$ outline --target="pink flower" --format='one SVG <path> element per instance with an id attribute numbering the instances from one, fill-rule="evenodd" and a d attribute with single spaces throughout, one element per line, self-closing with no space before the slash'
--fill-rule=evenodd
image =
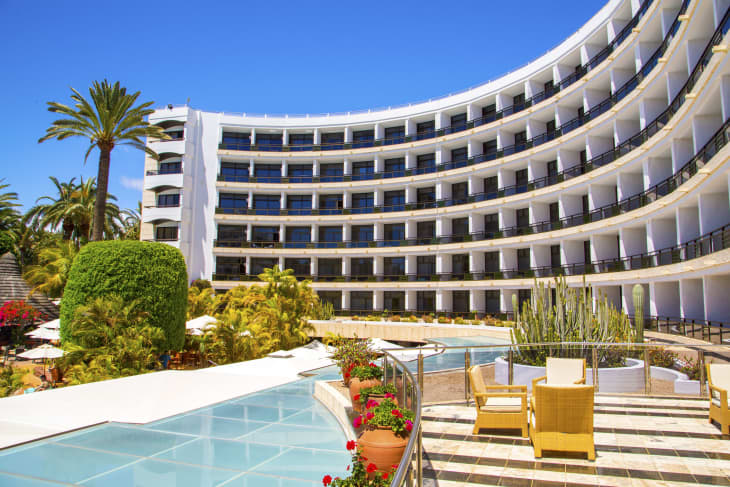
<path id="1" fill-rule="evenodd" d="M 380 404 L 376 401 L 371 399 L 366 403 L 366 409 L 369 409 L 377 406 Z"/>
<path id="2" fill-rule="evenodd" d="M 413 425 L 411 421 L 410 420 L 406 420 L 405 423 L 405 428 L 408 432 L 412 431 Z"/>
<path id="3" fill-rule="evenodd" d="M 375 415 L 371 412 L 367 412 L 366 417 L 367 420 L 371 420 L 374 416 Z"/>
<path id="4" fill-rule="evenodd" d="M 353 426 L 356 428 L 360 428 L 362 425 L 362 418 L 361 416 L 357 416 L 353 421 Z"/>
<path id="5" fill-rule="evenodd" d="M 23 319 L 27 319 L 28 317 L 28 313 L 26 310 L 22 316 Z"/>
<path id="6" fill-rule="evenodd" d="M 397 409 L 393 409 L 391 412 L 392 415 L 396 417 L 401 418 L 403 417 L 402 413 Z"/>
<path id="7" fill-rule="evenodd" d="M 393 399 L 396 397 L 391 393 L 386 393 L 384 397 L 387 399 Z"/>

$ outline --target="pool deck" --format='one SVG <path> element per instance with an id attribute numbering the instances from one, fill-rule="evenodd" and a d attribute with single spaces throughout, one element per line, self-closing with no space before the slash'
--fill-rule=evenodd
<path id="1" fill-rule="evenodd" d="M 296 380 L 300 373 L 331 365 L 331 361 L 321 349 L 302 347 L 291 352 L 295 355 L 290 358 L 266 358 L 192 371 L 164 371 L 16 396 L 0 399 L 0 449 L 105 422 L 146 423 L 217 403 Z"/>

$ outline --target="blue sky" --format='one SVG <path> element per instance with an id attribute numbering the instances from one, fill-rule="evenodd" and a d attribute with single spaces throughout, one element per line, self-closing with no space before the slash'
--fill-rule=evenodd
<path id="1" fill-rule="evenodd" d="M 0 0 L 0 52 L 3 68 L 0 78 L 0 148 L 0 173 L 26 209 L 40 196 L 54 193 L 49 175 L 65 180 L 96 175 L 99 152 L 93 152 L 85 166 L 82 160 L 88 144 L 82 139 L 36 143 L 55 116 L 46 111 L 46 101 L 69 103 L 70 85 L 85 94 L 93 79 L 120 80 L 130 91 L 142 91 L 141 99 L 155 101 L 155 106 L 190 103 L 194 108 L 213 111 L 272 113 L 313 113 L 345 111 L 396 105 L 436 97 L 490 80 L 535 58 L 574 32 L 603 6 L 604 1 L 578 0 L 555 2 L 482 0 L 439 2 L 400 0 L 359 2 L 325 1 L 256 2 L 228 1 L 211 2 L 87 1 L 59 2 L 29 2 L 22 0 Z M 121 207 L 135 207 L 141 196 L 143 153 L 120 146 L 113 151 L 109 190 L 117 196 Z"/>

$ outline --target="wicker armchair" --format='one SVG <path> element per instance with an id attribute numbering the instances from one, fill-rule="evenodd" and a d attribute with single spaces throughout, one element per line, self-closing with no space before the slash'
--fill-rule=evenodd
<path id="1" fill-rule="evenodd" d="M 585 359 L 572 359 L 548 357 L 546 363 L 546 375 L 532 380 L 532 390 L 534 391 L 536 384 L 544 380 L 547 385 L 560 385 L 585 384 L 586 376 L 586 363 Z"/>
<path id="2" fill-rule="evenodd" d="M 504 385 L 486 386 L 478 366 L 472 366 L 468 371 L 471 388 L 475 399 L 477 414 L 472 434 L 478 434 L 481 428 L 490 429 L 520 429 L 523 437 L 528 437 L 527 424 L 527 388 L 523 385 Z"/>
<path id="3" fill-rule="evenodd" d="M 593 435 L 594 397 L 594 387 L 586 385 L 552 385 L 538 384 L 533 391 L 531 402 L 530 438 L 533 445 L 536 459 L 542 457 L 544 450 L 579 452 L 585 452 L 589 460 L 595 460 L 595 449 Z"/>
<path id="4" fill-rule="evenodd" d="M 728 407 L 728 390 L 730 390 L 730 364 L 706 364 L 707 377 L 710 394 L 709 413 L 709 420 L 711 423 L 713 419 L 720 424 L 721 430 L 723 434 L 730 434 L 730 410 Z"/>

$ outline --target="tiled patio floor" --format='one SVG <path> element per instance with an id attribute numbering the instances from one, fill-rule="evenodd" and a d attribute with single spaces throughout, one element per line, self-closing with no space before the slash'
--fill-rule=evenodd
<path id="1" fill-rule="evenodd" d="M 589 461 L 580 455 L 545 452 L 544 458 L 536 459 L 529 439 L 515 436 L 516 431 L 481 431 L 479 435 L 471 435 L 476 411 L 473 406 L 429 406 L 424 409 L 423 437 L 424 445 L 424 486 L 504 485 L 536 487 L 543 486 L 613 485 L 622 487 L 640 485 L 686 486 L 691 485 L 730 485 L 730 437 L 721 435 L 718 425 L 708 423 L 707 400 L 677 399 L 662 399 L 622 396 L 596 396 L 594 430 L 597 460 Z"/>

